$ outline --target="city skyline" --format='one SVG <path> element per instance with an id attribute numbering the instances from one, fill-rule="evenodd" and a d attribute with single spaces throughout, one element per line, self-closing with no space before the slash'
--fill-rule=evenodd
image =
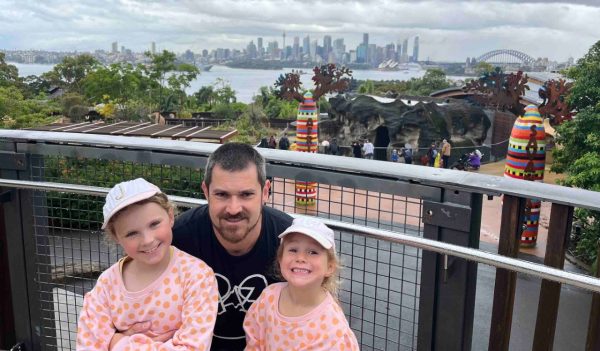
<path id="1" fill-rule="evenodd" d="M 600 29 L 593 24 L 600 15 L 600 7 L 593 1 L 576 1 L 572 3 L 531 1 L 526 3 L 511 1 L 429 1 L 415 2 L 366 0 L 349 2 L 289 1 L 281 2 L 267 1 L 187 1 L 165 4 L 161 1 L 123 0 L 109 3 L 78 2 L 70 0 L 60 0 L 50 3 L 39 1 L 0 1 L 0 49 L 9 50 L 33 49 L 63 51 L 79 51 L 110 50 L 113 42 L 135 51 L 149 50 L 153 41 L 158 51 L 164 49 L 177 52 L 211 50 L 219 48 L 243 49 L 252 40 L 262 37 L 266 43 L 273 41 L 282 42 L 282 32 L 286 32 L 286 45 L 292 45 L 294 37 L 317 39 L 321 44 L 326 36 L 334 40 L 342 37 L 347 48 L 356 47 L 363 41 L 363 33 L 369 33 L 369 42 L 384 47 L 391 43 L 397 44 L 407 39 L 419 36 L 419 59 L 441 61 L 462 61 L 467 57 L 475 57 L 495 49 L 515 49 L 536 57 L 547 57 L 554 60 L 565 61 L 570 57 L 579 58 L 600 38 Z M 319 11 L 306 10 L 311 6 L 317 7 Z"/>

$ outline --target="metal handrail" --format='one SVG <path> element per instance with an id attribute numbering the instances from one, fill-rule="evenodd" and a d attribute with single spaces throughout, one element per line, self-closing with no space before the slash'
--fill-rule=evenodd
<path id="1" fill-rule="evenodd" d="M 600 197 L 598 192 L 555 185 L 480 174 L 476 173 L 382 161 L 359 159 L 328 155 L 259 148 L 259 152 L 266 158 L 269 164 L 281 164 L 306 170 L 331 170 L 339 173 L 358 174 L 386 179 L 395 179 L 412 183 L 495 196 L 510 195 L 526 198 L 533 198 L 554 203 L 600 211 Z M 15 141 L 23 140 L 29 142 L 85 145 L 111 148 L 116 147 L 135 150 L 156 151 L 167 153 L 194 155 L 208 157 L 219 145 L 215 144 L 139 137 L 114 136 L 20 130 L 0 130 L 0 138 Z"/>
<path id="2" fill-rule="evenodd" d="M 327 219 L 321 219 L 333 229 L 352 232 L 360 235 L 435 252 L 445 255 L 458 257 L 498 268 L 502 268 L 557 282 L 571 285 L 595 292 L 600 293 L 600 279 L 580 274 L 569 272 L 546 266 L 479 250 L 445 243 L 405 234 Z M 88 195 L 102 196 L 108 194 L 109 188 L 61 183 L 29 181 L 5 179 L 0 178 L 0 186 L 21 189 L 70 192 Z M 182 206 L 197 206 L 206 203 L 206 200 L 201 200 L 178 196 L 168 196 L 172 201 Z M 289 214 L 293 217 L 302 217 L 302 215 Z"/>

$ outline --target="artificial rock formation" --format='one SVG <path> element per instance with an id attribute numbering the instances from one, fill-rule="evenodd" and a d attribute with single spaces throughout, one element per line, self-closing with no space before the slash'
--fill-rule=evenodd
<path id="1" fill-rule="evenodd" d="M 387 150 L 381 149 L 375 155 L 377 159 L 386 159 L 392 149 L 399 149 L 407 143 L 411 144 L 413 148 L 426 149 L 434 142 L 438 142 L 445 138 L 449 140 L 453 146 L 477 146 L 482 144 L 486 138 L 488 130 L 492 124 L 483 109 L 465 101 L 449 99 L 445 100 L 422 98 L 417 104 L 410 104 L 408 98 L 401 98 L 386 102 L 382 102 L 370 96 L 362 95 L 352 98 L 339 95 L 330 99 L 329 119 L 320 121 L 320 139 L 331 138 L 337 138 L 340 145 L 350 145 L 353 141 L 366 138 L 372 141 L 376 147 L 387 147 Z"/>

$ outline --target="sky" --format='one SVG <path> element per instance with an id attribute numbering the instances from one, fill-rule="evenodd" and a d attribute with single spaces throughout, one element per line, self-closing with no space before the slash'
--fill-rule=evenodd
<path id="1" fill-rule="evenodd" d="M 346 50 L 354 49 L 362 39 L 362 33 L 369 33 L 369 41 L 380 46 L 409 39 L 409 54 L 412 53 L 413 37 L 420 36 L 420 58 L 438 61 L 463 61 L 468 57 L 477 57 L 494 49 L 515 49 L 534 57 L 547 57 L 552 60 L 565 61 L 570 57 L 577 59 L 583 56 L 596 41 L 600 40 L 600 0 L 580 0 L 568 2 L 547 0 L 521 1 L 470 1 L 448 0 L 417 1 L 401 0 L 324 0 L 53 0 L 0 0 L 0 50 L 36 49 L 58 51 L 91 51 L 102 49 L 109 51 L 113 42 L 137 52 L 148 50 L 154 41 L 158 49 L 182 52 L 188 49 L 199 52 L 220 47 L 242 49 L 252 40 L 262 36 L 264 43 L 278 39 L 281 48 L 282 32 L 286 31 L 286 45 L 292 44 L 294 36 L 316 38 L 321 46 L 323 35 L 345 38 Z"/>

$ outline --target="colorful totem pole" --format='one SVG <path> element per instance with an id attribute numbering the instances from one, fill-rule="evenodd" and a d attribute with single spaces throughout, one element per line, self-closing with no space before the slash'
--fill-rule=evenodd
<path id="1" fill-rule="evenodd" d="M 303 152 L 314 153 L 318 153 L 318 109 L 311 92 L 306 92 L 303 96 L 304 100 L 299 105 L 298 110 L 296 130 L 296 135 L 297 151 Z M 296 181 L 295 186 L 295 199 L 297 205 L 315 205 L 317 197 L 317 182 L 312 182 Z"/>
<path id="2" fill-rule="evenodd" d="M 346 67 L 339 68 L 334 64 L 328 64 L 313 68 L 314 75 L 312 79 L 314 83 L 315 88 L 313 93 L 307 92 L 303 95 L 300 92 L 301 83 L 299 74 L 296 72 L 288 73 L 281 75 L 275 83 L 275 94 L 282 99 L 291 100 L 293 99 L 299 102 L 296 131 L 296 141 L 297 147 L 296 151 L 314 153 L 318 153 L 318 111 L 317 102 L 320 97 L 328 93 L 339 92 L 345 91 L 349 85 L 349 80 L 352 72 Z M 297 205 L 315 205 L 317 198 L 317 182 L 296 181 L 295 190 L 295 201 Z"/>
<path id="3" fill-rule="evenodd" d="M 519 179 L 542 182 L 544 177 L 546 147 L 545 132 L 543 121 L 538 109 L 535 105 L 527 105 L 525 109 L 523 116 L 518 117 L 513 126 L 510 137 L 506 162 L 504 176 Z M 526 203 L 523 224 L 523 231 L 521 235 L 521 246 L 535 246 L 537 240 L 541 201 L 537 199 L 528 199 Z"/>

